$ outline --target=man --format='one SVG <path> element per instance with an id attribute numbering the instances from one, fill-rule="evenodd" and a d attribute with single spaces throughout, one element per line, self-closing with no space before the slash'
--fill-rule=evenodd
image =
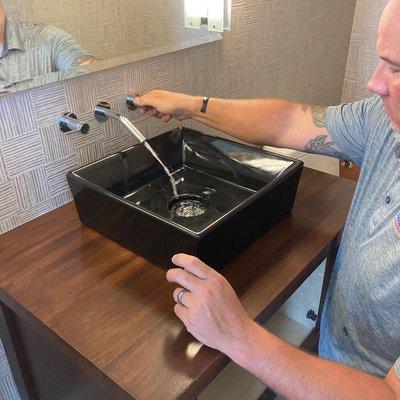
<path id="1" fill-rule="evenodd" d="M 227 100 L 211 99 L 206 110 L 198 111 L 203 104 L 201 98 L 155 91 L 138 98 L 135 103 L 145 112 L 167 121 L 172 117 L 180 119 L 192 118 L 222 130 L 240 139 L 259 144 L 267 144 L 352 159 L 363 167 L 342 240 L 323 314 L 319 352 L 320 358 L 304 353 L 275 337 L 252 321 L 245 312 L 232 288 L 222 276 L 192 256 L 181 254 L 173 256 L 173 261 L 179 268 L 168 270 L 167 279 L 180 285 L 173 295 L 176 302 L 175 312 L 192 334 L 200 341 L 227 354 L 231 359 L 254 374 L 270 388 L 291 400 L 341 399 L 384 400 L 400 400 L 400 209 L 398 197 L 400 185 L 400 0 L 390 0 L 381 18 L 377 48 L 380 58 L 379 64 L 369 83 L 369 89 L 377 95 L 360 102 L 322 109 L 276 100 Z"/>
<path id="2" fill-rule="evenodd" d="M 81 66 L 97 60 L 91 56 L 66 32 L 53 26 L 18 21 L 6 15 L 3 1 L 0 0 L 0 93 L 16 91 L 52 82 L 86 73 Z"/>

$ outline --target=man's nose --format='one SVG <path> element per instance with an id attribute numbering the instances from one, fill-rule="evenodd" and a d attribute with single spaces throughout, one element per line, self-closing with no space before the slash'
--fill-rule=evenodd
<path id="1" fill-rule="evenodd" d="M 386 96 L 389 94 L 387 85 L 386 84 L 384 79 L 383 78 L 383 73 L 380 68 L 379 66 L 378 66 L 368 83 L 368 90 L 382 96 Z"/>

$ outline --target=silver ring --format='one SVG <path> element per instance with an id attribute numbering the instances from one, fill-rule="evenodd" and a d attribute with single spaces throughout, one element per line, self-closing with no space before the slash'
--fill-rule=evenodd
<path id="1" fill-rule="evenodd" d="M 185 306 L 182 301 L 183 296 L 187 291 L 188 293 L 188 290 L 183 288 L 179 291 L 179 292 L 177 296 L 177 303 L 178 303 L 183 306 Z"/>

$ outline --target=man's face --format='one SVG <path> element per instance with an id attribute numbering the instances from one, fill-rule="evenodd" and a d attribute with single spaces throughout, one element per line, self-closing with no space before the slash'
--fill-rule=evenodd
<path id="1" fill-rule="evenodd" d="M 400 26 L 400 0 L 391 0 L 383 13 L 380 23 L 378 35 L 377 50 L 380 57 L 380 61 L 375 71 L 368 84 L 369 90 L 380 95 L 382 99 L 386 112 L 389 117 L 392 127 L 398 132 L 400 132 L 400 42 L 399 38 Z"/>

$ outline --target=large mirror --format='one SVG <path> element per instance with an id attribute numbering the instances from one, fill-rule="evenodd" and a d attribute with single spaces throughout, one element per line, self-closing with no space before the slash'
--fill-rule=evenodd
<path id="1" fill-rule="evenodd" d="M 41 0 L 0 0 L 0 96 L 95 71 L 221 39 L 223 34 L 209 30 L 203 26 L 198 29 L 185 27 L 187 0 Z"/>

